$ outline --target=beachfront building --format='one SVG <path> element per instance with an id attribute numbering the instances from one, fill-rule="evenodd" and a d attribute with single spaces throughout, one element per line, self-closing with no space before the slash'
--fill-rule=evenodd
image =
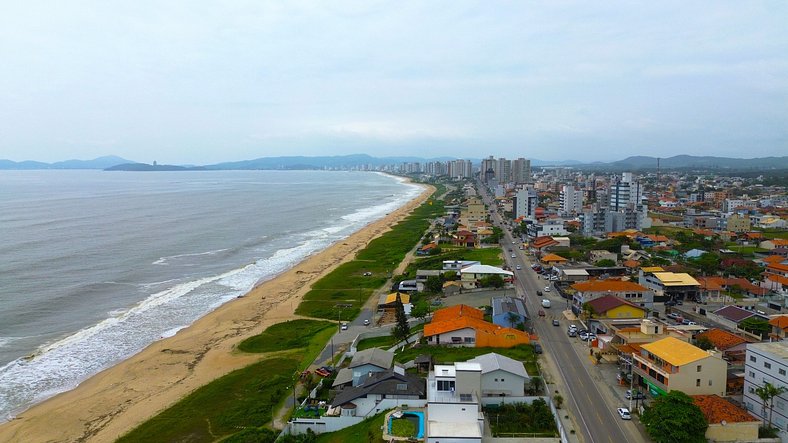
<path id="1" fill-rule="evenodd" d="M 700 394 L 725 396 L 726 392 L 727 370 L 727 364 L 715 351 L 705 351 L 684 341 L 672 337 L 668 337 L 651 343 L 641 345 L 639 351 L 632 354 L 633 362 L 633 375 L 638 386 L 646 386 L 653 395 L 661 395 L 673 390 L 679 390 L 690 395 Z"/>
<path id="2" fill-rule="evenodd" d="M 756 395 L 756 389 L 762 387 L 767 383 L 777 388 L 783 387 L 788 389 L 788 342 L 784 341 L 748 344 L 746 352 L 744 389 L 743 398 L 744 405 L 751 414 L 762 420 L 767 419 L 767 414 L 771 413 L 771 419 L 773 426 L 779 429 L 782 441 L 788 441 L 788 392 L 783 393 L 773 399 L 774 408 L 770 411 L 768 407 L 764 409 L 762 400 Z"/>
<path id="3" fill-rule="evenodd" d="M 462 283 L 464 288 L 471 289 L 479 287 L 482 280 L 493 275 L 497 275 L 501 277 L 505 283 L 511 283 L 513 280 L 514 273 L 494 266 L 477 264 L 479 265 L 473 265 L 463 268 L 459 271 Z"/>
<path id="4" fill-rule="evenodd" d="M 429 345 L 437 345 L 463 347 L 509 347 L 530 343 L 530 337 L 527 333 L 508 327 L 504 327 L 485 321 L 483 311 L 469 306 L 460 304 L 435 311 L 430 323 L 425 325 L 423 334 Z"/>
<path id="5" fill-rule="evenodd" d="M 425 434 L 427 443 L 452 443 L 456 442 L 481 443 L 484 429 L 484 417 L 482 413 L 480 397 L 482 390 L 481 384 L 482 376 L 482 369 L 480 364 L 475 362 L 456 362 L 452 365 L 435 365 L 434 370 L 429 373 L 427 384 L 427 414 Z"/>
<path id="6" fill-rule="evenodd" d="M 524 323 L 527 319 L 527 312 L 523 300 L 518 298 L 503 296 L 505 297 L 495 297 L 491 299 L 492 309 L 492 322 L 497 325 L 505 327 L 510 327 L 514 328 L 519 324 Z"/>
<path id="7" fill-rule="evenodd" d="M 338 372 L 332 387 L 339 389 L 350 386 L 358 386 L 364 382 L 365 378 L 373 373 L 388 371 L 392 366 L 394 354 L 379 348 L 370 348 L 365 350 L 359 351 L 354 354 L 350 364 L 347 368 L 342 369 Z"/>
<path id="8" fill-rule="evenodd" d="M 425 383 L 424 379 L 416 376 L 406 375 L 404 370 L 400 366 L 393 369 L 369 374 L 360 385 L 340 391 L 331 402 L 331 408 L 336 414 L 336 407 L 340 409 L 339 416 L 363 417 L 405 404 L 411 406 L 423 406 L 426 395 Z"/>
<path id="9" fill-rule="evenodd" d="M 530 378 L 522 362 L 494 353 L 489 353 L 474 358 L 468 361 L 468 363 L 478 363 L 481 368 L 481 397 L 504 397 L 511 396 L 520 397 L 524 395 L 526 384 L 530 382 Z"/>

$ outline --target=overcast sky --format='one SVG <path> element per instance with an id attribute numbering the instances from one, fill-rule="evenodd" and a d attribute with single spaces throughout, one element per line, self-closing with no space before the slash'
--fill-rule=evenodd
<path id="1" fill-rule="evenodd" d="M 372 1 L 342 2 L 316 1 L 48 1 L 6 1 L 0 10 L 0 159 L 53 161 L 113 154 L 143 162 L 204 164 L 269 156 L 349 154 L 484 157 L 488 155 L 556 160 L 611 161 L 631 155 L 670 156 L 680 154 L 750 157 L 788 154 L 788 2 L 713 1 L 563 2 Z"/>

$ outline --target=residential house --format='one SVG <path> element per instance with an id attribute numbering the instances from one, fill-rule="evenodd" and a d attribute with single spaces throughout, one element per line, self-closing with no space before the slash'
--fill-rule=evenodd
<path id="1" fill-rule="evenodd" d="M 653 292 L 647 288 L 639 284 L 634 282 L 615 279 L 608 279 L 602 280 L 596 279 L 575 283 L 571 287 L 575 292 L 572 301 L 572 309 L 575 314 L 581 313 L 583 308 L 583 304 L 595 299 L 610 295 L 614 296 L 632 303 L 644 308 L 652 308 L 653 304 Z"/>
<path id="2" fill-rule="evenodd" d="M 425 379 L 416 376 L 406 375 L 402 368 L 398 367 L 392 370 L 372 373 L 363 379 L 361 384 L 339 391 L 331 402 L 331 408 L 340 408 L 340 416 L 367 417 L 384 410 L 406 404 L 410 406 L 425 405 L 426 392 Z"/>
<path id="3" fill-rule="evenodd" d="M 771 263 L 767 265 L 763 275 L 764 280 L 761 284 L 763 287 L 773 291 L 784 295 L 788 295 L 788 264 L 778 263 Z"/>
<path id="4" fill-rule="evenodd" d="M 614 263 L 618 262 L 617 261 L 618 257 L 616 253 L 605 250 L 591 250 L 589 253 L 589 263 L 596 263 L 602 260 L 610 260 Z"/>
<path id="5" fill-rule="evenodd" d="M 467 230 L 458 230 L 452 237 L 452 243 L 457 246 L 461 246 L 469 248 L 474 248 L 477 244 L 477 239 L 476 235 L 471 232 Z"/>
<path id="6" fill-rule="evenodd" d="M 443 263 L 443 271 L 459 271 L 463 268 L 473 265 L 477 265 L 482 263 L 480 261 L 460 260 L 444 260 Z"/>
<path id="7" fill-rule="evenodd" d="M 548 236 L 544 236 L 540 237 L 537 237 L 530 242 L 530 248 L 540 251 L 544 250 L 547 248 L 558 245 L 558 242 L 553 239 L 552 237 Z"/>
<path id="8" fill-rule="evenodd" d="M 738 362 L 743 364 L 746 347 L 748 340 L 740 336 L 719 328 L 712 328 L 695 336 L 696 340 L 707 339 L 721 354 L 722 358 L 730 363 L 736 363 Z"/>
<path id="9" fill-rule="evenodd" d="M 378 310 L 386 312 L 396 313 L 396 304 L 398 297 L 403 307 L 404 311 L 406 315 L 410 315 L 413 306 L 410 300 L 410 294 L 406 293 L 397 292 L 393 293 L 381 295 L 378 305 Z"/>
<path id="10" fill-rule="evenodd" d="M 394 354 L 383 350 L 379 348 L 370 348 L 355 353 L 348 367 L 342 369 L 338 372 L 332 387 L 338 388 L 342 388 L 350 386 L 359 386 L 366 378 L 369 375 L 376 372 L 383 372 L 389 370 L 392 366 Z"/>
<path id="11" fill-rule="evenodd" d="M 470 288 L 470 289 L 478 287 L 482 279 L 495 275 L 499 275 L 507 283 L 511 283 L 513 280 L 514 273 L 494 266 L 478 264 L 479 265 L 471 265 L 460 270 L 460 280 L 465 288 Z"/>
<path id="12" fill-rule="evenodd" d="M 481 367 L 481 393 L 482 397 L 502 397 L 511 396 L 520 397 L 524 395 L 525 385 L 529 382 L 530 378 L 526 371 L 522 362 L 494 353 L 489 353 L 474 358 L 466 362 L 471 363 L 478 363 Z"/>
<path id="13" fill-rule="evenodd" d="M 712 312 L 707 312 L 707 318 L 731 329 L 738 329 L 739 322 L 751 317 L 756 316 L 755 312 L 741 308 L 737 306 L 729 305 L 718 309 Z"/>
<path id="14" fill-rule="evenodd" d="M 683 254 L 685 258 L 690 259 L 696 259 L 707 253 L 708 252 L 703 250 L 697 249 L 691 249 Z"/>
<path id="15" fill-rule="evenodd" d="M 610 324 L 607 330 L 612 336 L 610 346 L 619 353 L 619 363 L 624 366 L 624 369 L 628 370 L 631 363 L 631 357 L 633 352 L 639 352 L 641 344 L 651 343 L 668 337 L 672 337 L 687 342 L 690 340 L 690 335 L 685 332 L 668 326 L 658 321 L 654 321 L 651 319 L 645 318 L 640 320 L 639 324 L 636 328 L 628 325 L 621 326 L 616 324 Z"/>
<path id="16" fill-rule="evenodd" d="M 509 347 L 530 343 L 530 337 L 527 333 L 508 327 L 502 327 L 484 320 L 484 311 L 465 305 L 456 305 L 435 311 L 430 323 L 425 325 L 423 334 L 429 345 L 463 346 L 470 347 Z"/>
<path id="17" fill-rule="evenodd" d="M 749 280 L 743 278 L 714 276 L 712 277 L 698 277 L 697 280 L 700 284 L 700 292 L 703 300 L 707 301 L 716 300 L 722 299 L 724 294 L 723 291 L 735 292 L 750 297 L 761 297 L 767 294 L 770 290 L 752 284 Z M 712 297 L 710 300 L 708 297 Z"/>
<path id="18" fill-rule="evenodd" d="M 562 264 L 566 263 L 568 260 L 565 258 L 553 253 L 548 253 L 540 258 L 540 261 L 545 265 L 550 266 Z"/>
<path id="19" fill-rule="evenodd" d="M 762 387 L 767 383 L 777 388 L 783 387 L 788 390 L 788 340 L 768 343 L 755 343 L 747 345 L 745 369 L 745 375 L 743 401 L 745 408 L 753 415 L 761 420 L 768 419 L 768 415 L 771 414 L 772 425 L 780 430 L 780 437 L 783 442 L 788 441 L 788 391 L 781 394 L 773 399 L 774 408 L 770 411 L 768 407 L 764 408 L 763 402 L 756 393 L 757 389 Z"/>
<path id="20" fill-rule="evenodd" d="M 427 410 L 425 426 L 425 437 L 426 443 L 451 443 L 456 442 L 481 443 L 484 430 L 484 418 L 481 408 L 481 388 L 482 370 L 480 363 L 468 362 L 456 362 L 452 365 L 435 365 L 434 370 L 430 371 L 427 382 Z"/>
<path id="21" fill-rule="evenodd" d="M 505 327 L 510 327 L 515 328 L 518 324 L 523 323 L 527 320 L 527 312 L 523 300 L 518 298 L 505 296 L 503 297 L 495 297 L 491 299 L 492 309 L 492 322 L 497 325 Z"/>
<path id="22" fill-rule="evenodd" d="M 759 248 L 764 249 L 772 250 L 776 248 L 784 247 L 788 247 L 788 239 L 780 239 L 774 238 L 776 239 L 771 239 L 765 240 L 759 243 Z"/>
<path id="23" fill-rule="evenodd" d="M 785 340 L 788 335 L 788 315 L 782 314 L 784 315 L 773 316 L 769 321 L 769 323 L 772 327 L 772 331 L 770 334 L 770 340 L 774 341 Z"/>
<path id="24" fill-rule="evenodd" d="M 599 319 L 646 318 L 646 313 L 645 309 L 623 299 L 613 295 L 607 295 L 587 301 L 585 305 L 591 310 L 593 318 Z"/>
<path id="25" fill-rule="evenodd" d="M 716 442 L 734 442 L 757 441 L 760 422 L 749 414 L 744 409 L 717 395 L 692 395 L 695 404 L 702 412 L 708 423 L 705 437 L 707 441 Z"/>
<path id="26" fill-rule="evenodd" d="M 636 385 L 641 386 L 647 386 L 653 395 L 664 394 L 672 390 L 679 390 L 689 395 L 702 394 L 716 394 L 725 397 L 727 374 L 727 363 L 712 351 L 708 352 L 686 342 L 672 337 L 668 337 L 648 344 L 640 345 L 640 353 L 633 353 L 633 368 Z"/>
<path id="27" fill-rule="evenodd" d="M 650 267 L 648 268 L 641 268 L 639 275 L 639 284 L 654 291 L 654 301 L 681 300 L 698 300 L 700 296 L 700 283 L 687 273 L 681 273 L 667 272 L 659 267 Z"/>

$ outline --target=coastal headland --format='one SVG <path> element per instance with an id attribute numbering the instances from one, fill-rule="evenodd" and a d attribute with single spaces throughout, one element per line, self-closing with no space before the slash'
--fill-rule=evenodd
<path id="1" fill-rule="evenodd" d="M 173 336 L 155 342 L 136 355 L 88 379 L 72 390 L 60 394 L 32 407 L 9 422 L 0 425 L 0 442 L 111 442 L 196 389 L 225 374 L 260 360 L 260 355 L 235 352 L 235 346 L 244 339 L 259 333 L 270 325 L 297 318 L 296 308 L 313 283 L 340 265 L 349 261 L 373 239 L 383 234 L 409 214 L 434 192 L 433 188 L 425 187 L 423 192 L 405 205 L 326 249 L 309 257 L 291 269 L 256 287 L 244 296 L 223 305 Z"/>

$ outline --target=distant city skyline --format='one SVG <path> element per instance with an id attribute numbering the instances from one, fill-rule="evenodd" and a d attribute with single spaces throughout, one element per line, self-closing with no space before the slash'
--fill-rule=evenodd
<path id="1" fill-rule="evenodd" d="M 397 156 L 483 158 L 489 155 L 546 160 L 613 161 L 636 155 L 667 157 L 681 154 L 747 158 L 786 155 L 788 144 L 788 4 L 779 1 L 741 2 L 582 3 L 578 2 L 515 3 L 458 1 L 450 3 L 416 2 L 244 3 L 222 4 L 197 1 L 110 3 L 91 0 L 52 4 L 34 0 L 7 4 L 0 19 L 0 159 L 51 162 L 116 155 L 136 161 L 201 165 L 274 156 L 368 154 L 379 157 Z"/>

